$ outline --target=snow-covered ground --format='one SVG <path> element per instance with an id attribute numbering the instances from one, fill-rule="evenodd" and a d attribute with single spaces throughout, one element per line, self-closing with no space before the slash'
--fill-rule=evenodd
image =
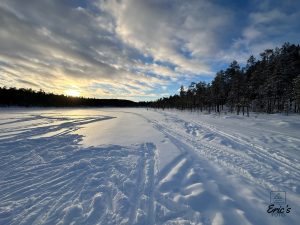
<path id="1" fill-rule="evenodd" d="M 249 118 L 235 115 L 209 115 L 187 112 L 138 109 L 0 109 L 0 224 L 140 224 L 210 224 L 214 225 L 229 224 L 300 224 L 300 116 L 264 115 L 253 115 Z M 266 213 L 270 202 L 270 191 L 286 191 L 286 202 L 291 212 L 280 217 Z"/>

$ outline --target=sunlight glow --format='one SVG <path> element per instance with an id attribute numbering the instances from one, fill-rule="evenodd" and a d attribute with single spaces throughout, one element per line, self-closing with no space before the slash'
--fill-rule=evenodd
<path id="1" fill-rule="evenodd" d="M 80 92 L 78 90 L 70 89 L 68 90 L 66 90 L 65 93 L 67 96 L 78 97 L 80 96 Z"/>

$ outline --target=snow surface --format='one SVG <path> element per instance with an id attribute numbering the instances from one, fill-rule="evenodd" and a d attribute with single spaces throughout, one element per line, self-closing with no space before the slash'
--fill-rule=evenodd
<path id="1" fill-rule="evenodd" d="M 229 224 L 300 224 L 300 134 L 300 116 L 266 115 L 253 115 L 249 118 L 235 115 L 209 115 L 189 112 L 135 109 L 0 109 L 0 224 L 164 224 L 210 224 L 214 225 Z M 274 217 L 267 213 L 267 208 L 270 203 L 270 191 L 286 191 L 287 203 L 292 211 L 283 218 Z"/>

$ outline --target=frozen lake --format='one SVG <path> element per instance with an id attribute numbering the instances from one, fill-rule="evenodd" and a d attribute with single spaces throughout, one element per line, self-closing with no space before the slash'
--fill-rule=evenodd
<path id="1" fill-rule="evenodd" d="M 211 224 L 215 225 L 228 224 L 295 224 L 299 221 L 300 191 L 300 116 L 264 115 L 246 117 L 231 115 L 209 115 L 187 112 L 138 109 L 117 109 L 113 108 L 95 109 L 0 109 L 0 224 L 148 224 Z M 274 216 L 267 212 L 271 191 L 281 191 L 286 193 L 284 208 L 290 207 L 290 213 L 286 213 L 282 216 Z"/>

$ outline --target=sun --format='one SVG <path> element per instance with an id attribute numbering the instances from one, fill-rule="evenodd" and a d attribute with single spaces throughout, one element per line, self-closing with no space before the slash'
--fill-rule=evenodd
<path id="1" fill-rule="evenodd" d="M 80 96 L 80 92 L 78 90 L 70 89 L 68 90 L 66 90 L 65 93 L 67 96 L 78 97 Z"/>

